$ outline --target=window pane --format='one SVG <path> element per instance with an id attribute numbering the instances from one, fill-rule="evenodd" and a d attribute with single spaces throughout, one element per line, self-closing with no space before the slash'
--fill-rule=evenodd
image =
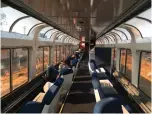
<path id="1" fill-rule="evenodd" d="M 139 84 L 140 89 L 150 97 L 151 97 L 151 79 L 152 75 L 151 68 L 151 53 L 142 52 L 141 57 L 140 73 Z"/>
<path id="2" fill-rule="evenodd" d="M 57 46 L 57 63 L 60 62 L 60 46 Z"/>
<path id="3" fill-rule="evenodd" d="M 11 66 L 12 72 L 12 84 L 13 90 L 27 82 L 28 82 L 28 49 L 26 48 L 22 48 L 20 49 L 12 49 L 12 68 Z"/>
<path id="4" fill-rule="evenodd" d="M 43 48 L 38 48 L 36 54 L 36 75 L 37 75 L 43 72 Z"/>
<path id="5" fill-rule="evenodd" d="M 130 80 L 131 80 L 131 76 L 132 68 L 132 55 L 131 50 L 127 50 L 127 55 L 126 68 L 126 72 L 125 76 Z"/>
<path id="6" fill-rule="evenodd" d="M 123 74 L 125 74 L 125 66 L 126 54 L 126 50 L 125 49 L 121 49 L 120 62 L 120 72 Z"/>
<path id="7" fill-rule="evenodd" d="M 10 27 L 13 23 L 13 22 L 19 18 L 26 16 L 28 16 L 26 14 L 19 12 L 19 11 L 12 8 L 8 6 L 4 7 L 2 7 L 1 10 L 1 31 L 7 31 L 8 32 Z"/>
<path id="8" fill-rule="evenodd" d="M 49 47 L 44 47 L 44 69 L 47 69 L 47 67 L 49 64 Z"/>
<path id="9" fill-rule="evenodd" d="M 1 97 L 5 95 L 10 92 L 10 50 L 8 49 L 2 49 L 1 52 Z"/>
<path id="10" fill-rule="evenodd" d="M 113 68 L 116 69 L 116 48 L 113 48 L 112 51 L 112 56 L 113 64 Z"/>
<path id="11" fill-rule="evenodd" d="M 56 54 L 57 47 L 54 47 L 54 57 L 53 62 L 54 66 L 57 62 L 56 63 L 56 58 L 57 54 L 56 56 L 57 52 Z"/>
<path id="12" fill-rule="evenodd" d="M 23 19 L 17 22 L 13 28 L 12 32 L 14 32 L 22 34 L 28 34 L 29 30 L 35 25 L 39 23 L 43 23 L 42 22 L 34 18 L 30 17 Z"/>

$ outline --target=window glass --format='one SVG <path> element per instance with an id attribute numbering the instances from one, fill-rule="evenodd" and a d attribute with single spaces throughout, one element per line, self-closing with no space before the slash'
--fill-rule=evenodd
<path id="1" fill-rule="evenodd" d="M 36 75 L 37 75 L 43 72 L 43 48 L 37 48 L 36 57 Z"/>
<path id="2" fill-rule="evenodd" d="M 132 55 L 131 50 L 127 50 L 127 53 L 126 58 L 127 56 L 126 63 L 126 72 L 125 76 L 130 80 L 131 80 L 131 76 L 132 68 Z"/>
<path id="3" fill-rule="evenodd" d="M 54 47 L 54 56 L 53 63 L 54 65 L 57 64 L 57 52 L 56 54 L 57 50 L 56 52 L 57 48 L 58 47 Z"/>
<path id="4" fill-rule="evenodd" d="M 44 69 L 48 69 L 47 68 L 49 64 L 49 47 L 44 47 Z"/>
<path id="5" fill-rule="evenodd" d="M 120 72 L 123 74 L 125 74 L 125 69 L 126 55 L 126 49 L 121 49 L 120 54 Z"/>
<path id="6" fill-rule="evenodd" d="M 29 30 L 35 25 L 39 23 L 43 23 L 42 22 L 34 18 L 30 17 L 23 19 L 17 22 L 13 28 L 12 32 L 14 32 L 22 34 L 28 34 Z"/>
<path id="7" fill-rule="evenodd" d="M 60 62 L 60 46 L 57 46 L 57 63 Z"/>
<path id="8" fill-rule="evenodd" d="M 148 38 L 152 36 L 151 33 L 152 24 L 151 24 L 148 22 L 144 20 L 136 18 L 134 18 L 130 20 L 125 23 L 135 26 L 141 33 L 144 38 L 148 37 Z"/>
<path id="9" fill-rule="evenodd" d="M 8 49 L 2 49 L 1 52 L 1 97 L 2 97 L 8 93 L 10 92 L 10 50 Z"/>
<path id="10" fill-rule="evenodd" d="M 13 23 L 15 21 L 19 18 L 26 16 L 27 16 L 27 15 L 16 10 L 8 6 L 4 7 L 2 7 L 1 10 L 1 28 L 0 26 L 2 32 L 3 31 L 7 31 L 8 32 L 10 28 L 10 27 Z"/>
<path id="11" fill-rule="evenodd" d="M 113 48 L 112 51 L 112 56 L 113 64 L 113 68 L 116 69 L 116 48 Z"/>
<path id="12" fill-rule="evenodd" d="M 12 49 L 12 68 L 11 66 L 12 72 L 12 84 L 13 90 L 27 82 L 28 82 L 28 49 L 26 48 L 22 48 L 20 49 Z"/>
<path id="13" fill-rule="evenodd" d="M 39 34 L 39 37 L 43 37 L 44 36 L 44 32 L 45 34 L 48 30 L 53 31 L 51 29 L 55 30 L 52 28 L 54 27 L 46 27 L 42 29 Z"/>
<path id="14" fill-rule="evenodd" d="M 143 52 L 141 54 L 141 59 L 140 72 L 139 85 L 140 89 L 150 97 L 151 97 L 151 79 L 152 75 L 151 68 L 151 53 Z"/>

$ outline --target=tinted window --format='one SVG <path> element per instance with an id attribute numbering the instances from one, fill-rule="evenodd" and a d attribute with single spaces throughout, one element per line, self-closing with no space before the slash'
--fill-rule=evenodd
<path id="1" fill-rule="evenodd" d="M 151 53 L 143 52 L 141 54 L 141 60 L 140 71 L 139 75 L 140 73 L 139 84 L 140 89 L 150 97 L 151 97 L 151 79 L 152 75 L 151 68 Z"/>
<path id="2" fill-rule="evenodd" d="M 57 55 L 57 63 L 60 62 L 60 46 L 57 46 L 57 51 L 56 49 L 57 53 L 56 51 Z"/>
<path id="3" fill-rule="evenodd" d="M 28 50 L 27 48 L 24 48 L 20 49 L 12 49 L 12 68 L 11 66 L 12 72 L 12 84 L 13 90 L 17 88 L 27 82 L 28 82 Z"/>
<path id="4" fill-rule="evenodd" d="M 123 74 L 125 74 L 125 68 L 126 54 L 126 49 L 121 49 L 120 54 L 120 72 Z"/>
<path id="5" fill-rule="evenodd" d="M 44 69 L 47 69 L 47 67 L 49 64 L 49 47 L 44 47 Z"/>
<path id="6" fill-rule="evenodd" d="M 36 54 L 36 75 L 37 75 L 43 72 L 43 48 L 38 48 Z"/>
<path id="7" fill-rule="evenodd" d="M 126 72 L 125 76 L 130 80 L 131 80 L 131 76 L 132 68 L 132 55 L 131 50 L 127 50 L 127 53 L 126 58 L 127 56 L 126 61 Z"/>
<path id="8" fill-rule="evenodd" d="M 53 56 L 54 60 L 53 58 L 53 64 L 56 64 L 57 62 L 57 58 L 56 60 L 57 56 L 57 47 L 54 47 L 54 58 Z"/>
<path id="9" fill-rule="evenodd" d="M 112 54 L 113 66 L 114 70 L 116 67 L 116 48 L 113 48 L 112 50 Z"/>
<path id="10" fill-rule="evenodd" d="M 1 52 L 1 97 L 5 95 L 10 92 L 10 50 L 8 49 L 2 49 Z"/>

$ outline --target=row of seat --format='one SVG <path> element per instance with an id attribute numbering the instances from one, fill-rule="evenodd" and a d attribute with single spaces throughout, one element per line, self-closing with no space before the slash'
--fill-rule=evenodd
<path id="1" fill-rule="evenodd" d="M 54 67 L 50 66 L 48 68 L 46 73 L 46 77 L 45 78 L 46 82 L 43 88 L 43 91 L 38 94 L 33 100 L 26 103 L 19 111 L 19 113 L 54 113 L 60 97 L 63 95 L 65 95 L 68 91 L 72 84 L 72 79 L 75 72 L 78 66 L 79 62 L 75 63 L 77 64 L 76 67 L 74 65 L 72 70 L 72 68 L 62 69 L 62 71 L 60 71 L 60 74 Z M 80 58 L 81 60 L 81 57 Z"/>
<path id="2" fill-rule="evenodd" d="M 109 78 L 106 74 L 106 72 L 104 68 L 98 68 L 96 64 L 95 60 L 90 60 L 88 63 L 90 74 L 92 77 L 92 84 L 94 88 L 94 90 L 96 101 L 97 102 L 94 108 L 94 113 L 123 113 L 123 112 L 127 113 L 131 112 L 130 106 L 128 109 L 128 105 L 123 102 L 124 100 L 122 96 L 120 95 L 119 94 L 114 88 L 112 83 L 110 82 Z"/>

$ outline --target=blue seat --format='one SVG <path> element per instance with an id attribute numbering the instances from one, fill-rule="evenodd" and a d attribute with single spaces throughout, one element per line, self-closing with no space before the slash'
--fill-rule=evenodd
<path id="1" fill-rule="evenodd" d="M 64 79 L 60 77 L 61 78 L 58 78 L 55 82 L 49 89 L 44 96 L 42 102 L 41 103 L 33 101 L 30 101 L 23 106 L 19 111 L 19 113 L 41 113 L 43 109 L 44 105 L 50 105 L 50 104 L 60 88 L 64 80 Z"/>
<path id="2" fill-rule="evenodd" d="M 54 67 L 50 66 L 49 66 L 46 73 L 47 77 L 47 80 L 50 82 L 55 82 L 56 78 L 59 74 L 59 73 Z"/>
<path id="3" fill-rule="evenodd" d="M 78 62 L 78 59 L 76 58 L 75 57 L 72 61 L 72 66 L 76 66 Z"/>
<path id="4" fill-rule="evenodd" d="M 30 101 L 24 105 L 18 112 L 19 113 L 41 113 L 43 109 L 44 105 L 41 103 L 39 103 L 34 101 Z"/>
<path id="5" fill-rule="evenodd" d="M 66 75 L 72 73 L 73 73 L 73 72 L 72 68 L 63 68 L 62 70 L 61 68 L 60 75 Z"/>
<path id="6" fill-rule="evenodd" d="M 118 99 L 111 97 L 103 99 L 101 101 L 97 102 L 95 106 L 94 107 L 93 113 L 123 113 L 120 101 Z"/>

